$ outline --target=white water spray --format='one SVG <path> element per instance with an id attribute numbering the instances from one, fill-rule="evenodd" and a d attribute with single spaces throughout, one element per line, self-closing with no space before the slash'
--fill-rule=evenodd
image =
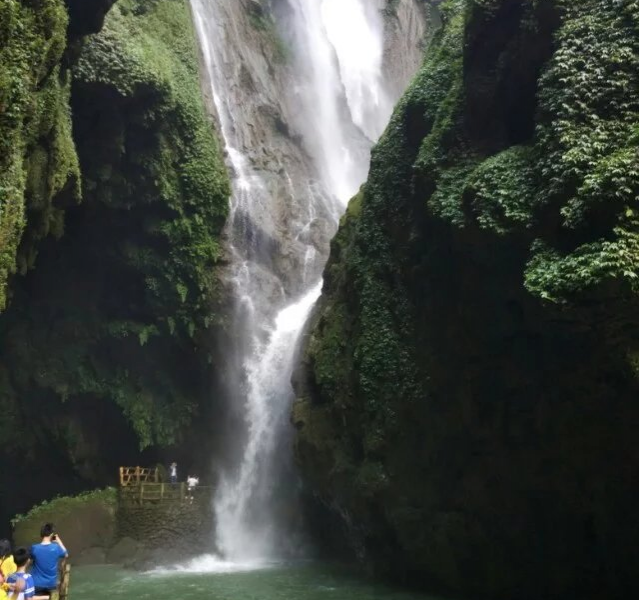
<path id="1" fill-rule="evenodd" d="M 379 3 L 356 0 L 324 0 L 321 5 L 322 22 L 327 36 L 335 50 L 338 60 L 340 76 L 345 92 L 353 122 L 373 141 L 379 137 L 386 126 L 393 104 L 391 98 L 384 85 L 382 69 L 384 25 Z"/>
<path id="2" fill-rule="evenodd" d="M 283 485 L 281 463 L 289 460 L 288 414 L 293 393 L 290 382 L 299 336 L 321 289 L 320 270 L 327 252 L 312 236 L 322 222 L 328 222 L 328 231 L 334 231 L 345 204 L 366 178 L 371 142 L 379 136 L 389 117 L 393 99 L 385 88 L 382 75 L 383 27 L 379 11 L 384 0 L 290 0 L 277 15 L 292 53 L 287 69 L 289 83 L 278 102 L 294 132 L 301 135 L 303 149 L 311 159 L 307 170 L 286 162 L 286 151 L 277 172 L 286 195 L 273 196 L 273 169 L 268 173 L 256 167 L 255 118 L 269 83 L 263 79 L 270 71 L 261 52 L 251 51 L 245 5 L 238 0 L 191 0 L 196 26 L 233 178 L 233 194 L 228 232 L 232 263 L 230 275 L 236 295 L 235 329 L 240 377 L 233 392 L 243 399 L 246 430 L 235 463 L 221 478 L 215 500 L 217 544 L 225 559 L 242 563 L 275 559 L 286 545 L 286 532 L 275 515 L 278 489 Z M 247 71 L 252 85 L 241 87 Z M 276 267 L 285 259 L 288 271 Z M 269 155 L 268 139 L 262 150 Z"/>

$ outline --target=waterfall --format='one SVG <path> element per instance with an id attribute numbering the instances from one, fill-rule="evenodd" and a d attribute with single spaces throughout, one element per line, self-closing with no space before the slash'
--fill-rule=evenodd
<path id="1" fill-rule="evenodd" d="M 370 148 L 387 123 L 395 96 L 385 88 L 382 67 L 384 26 L 380 10 L 385 0 L 280 0 L 274 7 L 281 40 L 290 50 L 286 64 L 275 68 L 264 55 L 263 42 L 248 11 L 256 8 L 240 0 L 191 0 L 194 19 L 232 178 L 233 192 L 228 228 L 229 276 L 236 302 L 232 320 L 234 348 L 229 351 L 237 365 L 229 400 L 242 406 L 244 429 L 238 433 L 232 461 L 221 475 L 215 499 L 217 545 L 225 560 L 273 559 L 285 551 L 287 533 L 277 515 L 278 494 L 292 482 L 285 480 L 291 453 L 288 415 L 293 393 L 290 382 L 299 336 L 321 289 L 321 270 L 327 257 L 328 241 L 349 198 L 366 178 Z M 289 129 L 279 137 L 268 126 L 272 113 Z"/>

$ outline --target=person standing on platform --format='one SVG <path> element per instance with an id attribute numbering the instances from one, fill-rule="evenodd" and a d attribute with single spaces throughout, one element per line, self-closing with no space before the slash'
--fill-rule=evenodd
<path id="1" fill-rule="evenodd" d="M 174 461 L 170 466 L 170 483 L 172 484 L 176 484 L 177 482 L 177 465 Z"/>

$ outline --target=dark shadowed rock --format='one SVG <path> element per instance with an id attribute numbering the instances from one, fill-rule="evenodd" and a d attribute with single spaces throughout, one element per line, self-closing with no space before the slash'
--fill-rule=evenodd
<path id="1" fill-rule="evenodd" d="M 141 543 L 129 537 L 122 537 L 108 552 L 106 557 L 109 564 L 114 564 L 129 565 L 133 563 L 138 555 L 141 551 L 142 545 Z"/>
<path id="2" fill-rule="evenodd" d="M 116 0 L 66 0 L 69 13 L 69 34 L 75 37 L 95 33 L 101 30 L 106 15 Z"/>
<path id="3" fill-rule="evenodd" d="M 636 433 L 639 428 L 639 265 L 637 96 L 618 91 L 639 87 L 636 5 L 628 2 L 522 2 L 518 0 L 450 1 L 441 4 L 443 28 L 428 52 L 424 67 L 399 105 L 382 140 L 374 150 L 368 182 L 352 202 L 331 247 L 323 294 L 308 339 L 304 374 L 296 374 L 298 398 L 293 410 L 298 456 L 308 491 L 345 527 L 356 550 L 380 574 L 429 587 L 438 587 L 473 598 L 637 598 L 639 586 L 639 516 L 634 507 L 639 493 Z"/>

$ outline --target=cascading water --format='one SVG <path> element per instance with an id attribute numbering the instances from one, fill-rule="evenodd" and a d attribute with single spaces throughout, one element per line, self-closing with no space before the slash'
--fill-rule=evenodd
<path id="1" fill-rule="evenodd" d="M 347 202 L 365 179 L 372 141 L 379 136 L 389 117 L 392 104 L 398 93 L 385 89 L 382 68 L 384 29 L 380 10 L 385 0 L 278 0 L 274 6 L 283 39 L 291 51 L 287 66 L 281 66 L 277 91 L 273 94 L 273 69 L 259 49 L 251 23 L 250 6 L 241 0 L 190 0 L 233 181 L 233 195 L 228 230 L 228 246 L 231 259 L 230 276 L 237 304 L 233 319 L 238 378 L 231 382 L 233 401 L 243 403 L 245 431 L 240 433 L 235 460 L 220 478 L 215 503 L 218 549 L 227 560 L 273 559 L 284 550 L 286 534 L 276 516 L 276 498 L 291 448 L 286 448 L 288 416 L 293 391 L 290 382 L 299 335 L 321 290 L 321 269 L 326 259 L 327 243 Z M 259 134 L 262 115 L 279 112 L 287 127 L 286 140 Z"/>

